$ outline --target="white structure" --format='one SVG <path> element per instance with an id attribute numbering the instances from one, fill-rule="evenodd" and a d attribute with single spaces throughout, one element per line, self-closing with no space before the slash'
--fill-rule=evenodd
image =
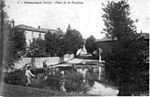
<path id="1" fill-rule="evenodd" d="M 99 49 L 99 62 L 103 61 L 101 59 L 101 54 L 103 51 L 100 47 Z"/>
<path id="2" fill-rule="evenodd" d="M 77 56 L 80 55 L 80 56 L 88 54 L 87 53 L 87 51 L 85 47 L 85 43 L 83 46 L 83 47 L 78 50 L 76 54 Z"/>

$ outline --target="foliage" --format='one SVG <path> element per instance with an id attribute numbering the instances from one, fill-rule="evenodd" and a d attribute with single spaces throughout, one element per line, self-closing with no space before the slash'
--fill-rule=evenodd
<path id="1" fill-rule="evenodd" d="M 47 81 L 46 80 L 47 84 L 48 88 L 49 87 L 53 90 L 60 90 L 59 86 L 60 88 L 59 82 L 60 78 L 59 80 L 60 76 L 61 75 L 57 74 L 55 75 L 49 75 Z"/>
<path id="2" fill-rule="evenodd" d="M 66 81 L 65 88 L 66 88 L 68 92 L 74 91 L 78 92 L 82 91 L 83 77 L 80 73 L 72 71 L 67 71 L 66 74 L 67 74 L 66 77 Z"/>
<path id="3" fill-rule="evenodd" d="M 64 54 L 63 47 L 64 49 L 63 37 L 64 39 L 64 34 L 62 30 L 58 28 L 55 33 L 50 32 L 46 33 L 45 38 L 46 45 L 45 43 L 46 47 L 46 51 L 49 55 L 54 56 L 62 56 Z"/>
<path id="4" fill-rule="evenodd" d="M 95 40 L 94 36 L 91 36 L 87 38 L 86 41 L 86 45 L 85 46 L 87 50 L 87 52 L 93 54 L 93 51 L 97 48 L 95 46 L 96 38 Z"/>
<path id="5" fill-rule="evenodd" d="M 1 7 L 0 16 L 0 24 L 1 22 L 0 26 L 1 32 L 3 30 L 5 25 L 3 25 L 7 23 L 8 18 L 5 8 L 6 7 L 5 2 L 6 1 L 2 0 L 0 2 L 0 9 Z"/>
<path id="6" fill-rule="evenodd" d="M 104 31 L 108 37 L 116 40 L 116 43 L 112 51 L 112 53 L 108 54 L 107 53 L 106 67 L 106 75 L 114 82 L 119 86 L 119 95 L 132 95 L 138 88 L 148 87 L 147 84 L 144 85 L 140 83 L 144 82 L 144 83 L 148 81 L 147 76 L 148 78 L 148 65 L 146 65 L 144 60 L 149 56 L 144 55 L 143 52 L 143 51 L 148 50 L 148 47 L 145 42 L 143 38 L 139 38 L 139 37 L 136 33 L 136 28 L 132 19 L 131 21 L 130 14 L 130 9 L 129 5 L 126 1 L 122 0 L 121 1 L 115 2 L 114 1 L 108 2 L 106 6 L 104 6 L 103 10 L 105 13 L 103 16 L 105 25 L 106 27 L 104 30 Z M 145 78 L 146 76 L 146 80 Z"/>
<path id="7" fill-rule="evenodd" d="M 31 43 L 27 52 L 27 56 L 32 57 L 44 57 L 45 55 L 45 41 L 43 39 L 39 38 L 33 38 L 33 39 Z"/>
<path id="8" fill-rule="evenodd" d="M 38 69 L 35 71 L 30 71 L 37 76 L 35 77 L 37 78 L 32 78 L 31 83 L 31 87 L 40 88 L 45 88 L 47 89 L 59 91 L 60 89 L 60 78 L 61 76 L 59 71 L 55 72 L 55 74 L 48 75 L 47 79 L 44 79 L 45 75 L 44 71 L 42 70 L 44 69 Z M 65 73 L 65 87 L 68 93 L 69 92 L 79 92 L 83 91 L 85 92 L 87 91 L 87 87 L 86 86 L 83 82 L 83 76 L 79 73 L 73 70 L 66 70 Z M 11 84 L 20 85 L 24 86 L 26 84 L 25 71 L 23 70 L 17 70 L 6 74 L 5 78 L 5 82 Z"/>
<path id="9" fill-rule="evenodd" d="M 57 29 L 55 33 L 50 32 L 46 33 L 45 37 L 46 47 L 46 51 L 49 55 L 54 56 L 60 56 L 60 57 L 67 53 L 75 53 L 78 49 L 81 44 L 82 42 L 83 44 L 82 34 L 81 36 L 80 32 L 76 31 L 75 29 L 71 29 L 70 26 L 67 29 L 67 33 L 66 31 L 65 35 L 61 29 Z"/>
<path id="10" fill-rule="evenodd" d="M 21 57 L 22 56 L 25 54 L 26 44 L 26 40 L 25 35 L 23 30 L 20 30 L 13 28 L 9 31 L 8 38 L 8 46 L 9 48 L 5 50 L 8 50 L 7 61 L 7 67 L 12 67 L 14 63 L 14 62 L 18 61 Z"/>
<path id="11" fill-rule="evenodd" d="M 7 83 L 11 84 L 24 86 L 26 84 L 25 71 L 23 70 L 16 70 L 16 71 L 8 73 L 5 74 L 4 82 L 5 81 Z"/>
<path id="12" fill-rule="evenodd" d="M 104 5 L 103 11 L 106 13 L 102 16 L 104 19 L 104 21 L 106 28 L 104 28 L 104 32 L 106 33 L 109 38 L 121 40 L 122 38 L 122 40 L 128 38 L 132 36 L 131 34 L 135 34 L 136 32 L 136 28 L 134 24 L 134 21 L 129 17 L 130 15 L 130 10 L 129 12 L 130 8 L 128 3 L 124 0 L 122 0 L 117 2 L 111 1 L 110 3 L 108 0 L 108 3 L 105 7 Z"/>
<path id="13" fill-rule="evenodd" d="M 81 45 L 82 43 L 83 45 L 83 40 L 82 36 L 80 32 L 74 29 L 71 29 L 70 25 L 69 27 L 68 25 L 67 31 L 64 38 L 65 46 L 65 51 L 67 51 L 67 53 L 72 54 L 72 53 L 75 54 L 77 50 L 78 50 Z"/>
<path id="14" fill-rule="evenodd" d="M 73 70 L 66 70 L 65 73 L 65 88 L 67 91 L 68 92 L 77 92 L 86 91 L 87 89 L 83 83 L 83 76 L 79 73 Z M 56 75 L 49 75 L 47 80 L 46 83 L 47 81 L 47 86 L 54 90 L 59 90 L 60 84 L 59 83 L 61 75 L 58 73 L 54 74 Z"/>
<path id="15" fill-rule="evenodd" d="M 74 29 L 74 30 L 68 27 L 66 34 L 64 34 L 64 32 L 60 29 L 59 28 L 53 32 L 51 30 L 47 33 L 45 35 L 45 40 L 40 39 L 42 38 L 33 39 L 32 43 L 30 44 L 27 56 L 35 57 L 44 56 L 57 56 L 62 57 L 64 54 L 69 53 L 75 53 L 78 49 L 81 44 L 82 43 L 83 43 L 82 35 L 79 33 L 81 32 L 79 32 Z"/>

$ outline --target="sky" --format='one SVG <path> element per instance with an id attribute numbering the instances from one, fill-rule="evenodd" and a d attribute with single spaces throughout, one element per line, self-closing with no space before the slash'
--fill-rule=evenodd
<path id="1" fill-rule="evenodd" d="M 41 26 L 42 28 L 46 28 L 53 29 L 60 28 L 65 32 L 69 24 L 70 24 L 72 28 L 77 30 L 82 34 L 83 38 L 86 38 L 92 35 L 96 38 L 99 39 L 103 38 L 105 35 L 100 33 L 102 32 L 104 27 L 104 25 L 103 18 L 101 17 L 104 13 L 102 10 L 102 3 L 106 4 L 106 0 L 10 0 L 6 0 L 6 10 L 10 20 L 13 19 L 15 20 L 15 25 L 24 24 L 30 26 L 36 27 Z M 128 0 L 129 3 L 131 7 L 131 18 L 140 20 L 136 23 L 137 29 L 139 33 L 142 29 L 143 32 L 150 33 L 149 30 L 149 20 L 150 16 L 149 5 L 149 0 Z M 75 3 L 67 4 L 58 4 L 58 1 L 61 2 L 80 2 L 84 4 L 73 4 Z M 23 2 L 42 2 L 42 4 L 26 4 Z M 43 2 L 49 2 L 49 4 L 43 4 Z"/>

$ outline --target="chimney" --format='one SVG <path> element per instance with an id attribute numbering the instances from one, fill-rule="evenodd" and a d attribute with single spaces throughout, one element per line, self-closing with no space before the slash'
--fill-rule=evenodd
<path id="1" fill-rule="evenodd" d="M 38 29 L 40 29 L 40 26 L 38 26 Z"/>

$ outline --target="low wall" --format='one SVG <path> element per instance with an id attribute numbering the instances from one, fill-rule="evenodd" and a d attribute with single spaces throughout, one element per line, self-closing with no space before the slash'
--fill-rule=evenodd
<path id="1" fill-rule="evenodd" d="M 35 65 L 38 69 L 39 68 L 43 67 L 43 62 L 46 61 L 46 64 L 49 65 L 58 64 L 59 62 L 59 57 L 45 57 L 43 58 L 35 58 Z M 31 58 L 22 58 L 22 59 L 15 63 L 15 68 L 17 69 L 21 68 L 26 64 L 31 63 Z"/>
<path id="2" fill-rule="evenodd" d="M 38 69 L 39 68 L 43 67 L 43 62 L 45 61 L 47 65 L 47 66 L 52 65 L 58 64 L 60 62 L 60 58 L 58 57 L 42 57 L 40 58 L 35 58 L 35 65 Z M 19 69 L 23 67 L 24 67 L 25 64 L 31 63 L 31 58 L 30 57 L 26 57 L 21 59 L 17 62 L 13 64 L 15 64 L 15 69 Z M 70 54 L 65 54 L 64 57 L 64 61 L 67 61 L 75 57 L 74 56 L 73 54 L 68 55 Z"/>

